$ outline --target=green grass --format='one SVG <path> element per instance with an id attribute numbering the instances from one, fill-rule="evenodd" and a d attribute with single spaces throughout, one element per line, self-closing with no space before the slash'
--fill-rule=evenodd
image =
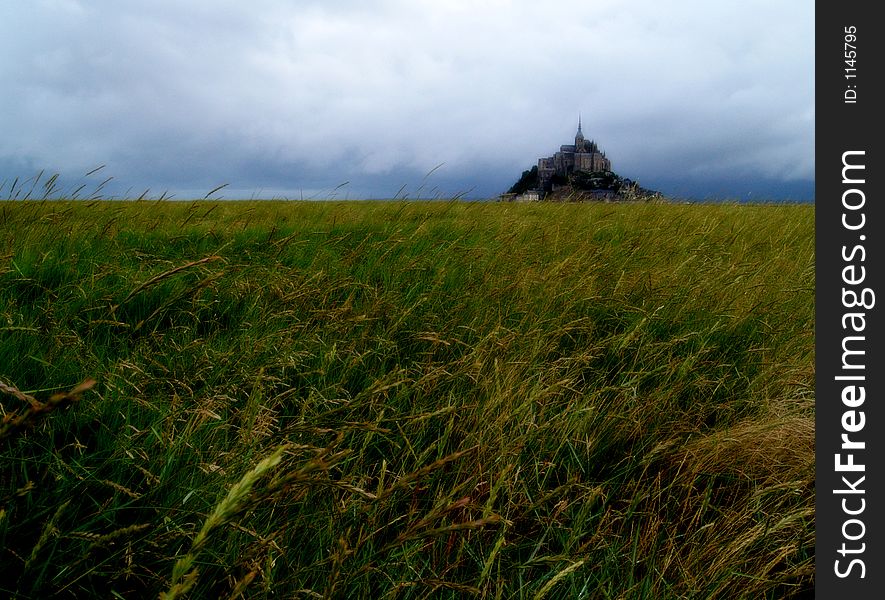
<path id="1" fill-rule="evenodd" d="M 813 206 L 641 204 L 521 205 L 487 203 L 55 202 L 0 202 L 0 496 L 0 594 L 27 597 L 362 598 L 781 598 L 814 590 Z"/>

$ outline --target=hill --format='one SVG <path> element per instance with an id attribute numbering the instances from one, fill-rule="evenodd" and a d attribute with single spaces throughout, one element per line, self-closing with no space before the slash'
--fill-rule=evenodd
<path id="1" fill-rule="evenodd" d="M 640 186 L 630 179 L 622 177 L 611 171 L 600 171 L 588 172 L 578 170 L 564 177 L 554 175 L 552 179 L 553 191 L 540 194 L 544 200 L 556 202 L 577 202 L 591 200 L 623 201 L 628 200 L 654 200 L 663 198 L 661 193 Z M 533 166 L 530 170 L 523 171 L 521 176 L 508 191 L 508 195 L 520 195 L 532 190 L 538 190 L 540 186 L 537 166 Z"/>

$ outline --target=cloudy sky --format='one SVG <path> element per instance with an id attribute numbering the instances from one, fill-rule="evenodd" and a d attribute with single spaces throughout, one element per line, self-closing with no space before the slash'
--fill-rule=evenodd
<path id="1" fill-rule="evenodd" d="M 814 200 L 814 4 L 803 0 L 561 0 L 547 3 L 534 0 L 143 0 L 4 0 L 0 6 L 0 186 L 45 169 L 72 188 L 114 176 L 107 189 L 119 195 L 174 193 L 178 197 L 199 197 L 224 183 L 223 197 L 386 197 L 489 196 L 505 191 L 523 171 L 573 139 L 579 113 L 586 138 L 593 138 L 612 161 L 615 172 L 676 197 Z M 85 172 L 106 164 L 100 172 L 83 179 Z"/>

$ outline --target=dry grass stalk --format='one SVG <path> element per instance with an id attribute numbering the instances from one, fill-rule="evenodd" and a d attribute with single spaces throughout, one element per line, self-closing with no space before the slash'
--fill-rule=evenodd
<path id="1" fill-rule="evenodd" d="M 533 600 L 540 600 L 546 596 L 549 592 L 558 582 L 571 573 L 579 568 L 584 564 L 585 560 L 581 560 L 571 564 L 560 571 L 553 577 L 537 592 L 533 598 Z"/>
<path id="2" fill-rule="evenodd" d="M 30 556 L 25 562 L 23 571 L 27 572 L 34 562 L 50 538 L 58 534 L 57 524 L 62 514 L 70 503 L 70 500 L 60 504 L 53 515 L 44 527 L 40 537 L 32 549 Z"/>
<path id="3" fill-rule="evenodd" d="M 175 274 L 193 267 L 219 260 L 224 260 L 221 256 L 213 255 L 194 261 L 193 261 L 166 271 L 150 278 L 135 288 L 118 304 L 113 307 L 114 310 L 129 300 L 140 292 Z"/>
<path id="4" fill-rule="evenodd" d="M 0 383 L 3 391 L 25 401 L 29 402 L 29 406 L 20 413 L 13 412 L 5 415 L 0 423 L 0 439 L 7 437 L 35 423 L 50 412 L 62 408 L 79 400 L 83 393 L 93 387 L 97 382 L 93 379 L 89 378 L 67 392 L 52 395 L 45 403 L 41 402 L 9 385 Z"/>
<path id="5" fill-rule="evenodd" d="M 248 499 L 255 482 L 277 465 L 282 459 L 286 446 L 281 446 L 274 453 L 262 460 L 237 483 L 230 490 L 227 495 L 216 507 L 204 523 L 187 554 L 179 559 L 174 566 L 169 590 L 160 596 L 162 600 L 173 600 L 187 593 L 195 584 L 197 576 L 197 570 L 192 568 L 196 558 L 207 542 L 211 533 L 216 529 L 229 521 L 237 514 Z"/>
<path id="6" fill-rule="evenodd" d="M 37 401 L 33 396 L 24 393 L 20 391 L 15 387 L 0 381 L 0 392 L 2 392 L 17 398 L 32 405 L 37 403 Z"/>

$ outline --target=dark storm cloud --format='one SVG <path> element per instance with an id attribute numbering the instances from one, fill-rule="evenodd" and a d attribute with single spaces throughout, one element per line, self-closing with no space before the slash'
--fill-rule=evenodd
<path id="1" fill-rule="evenodd" d="M 347 181 L 350 196 L 395 194 L 403 184 L 413 190 L 429 181 L 447 193 L 493 194 L 504 190 L 540 156 L 549 154 L 573 136 L 578 112 L 583 114 L 585 133 L 599 142 L 619 172 L 650 186 L 679 180 L 701 198 L 706 190 L 731 181 L 734 196 L 765 195 L 764 181 L 808 190 L 813 177 L 813 9 L 805 2 L 604 1 L 600 2 L 454 1 L 298 2 L 166 1 L 138 2 L 49 0 L 2 4 L 0 16 L 7 34 L 0 40 L 1 119 L 0 168 L 31 167 L 81 174 L 100 164 L 127 186 L 200 191 L 225 182 L 238 191 L 298 196 L 306 189 L 320 193 Z"/>

